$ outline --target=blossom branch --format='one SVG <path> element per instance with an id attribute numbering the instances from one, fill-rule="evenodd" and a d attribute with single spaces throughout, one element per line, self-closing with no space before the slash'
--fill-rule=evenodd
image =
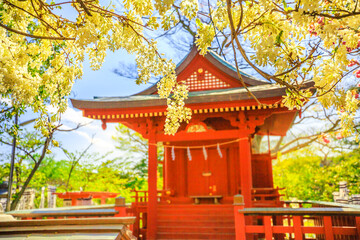
<path id="1" fill-rule="evenodd" d="M 59 37 L 45 36 L 41 36 L 29 34 L 18 30 L 13 29 L 5 25 L 0 22 L 0 27 L 1 27 L 11 32 L 15 33 L 28 37 L 38 39 L 56 40 L 75 40 L 75 38 Z"/>

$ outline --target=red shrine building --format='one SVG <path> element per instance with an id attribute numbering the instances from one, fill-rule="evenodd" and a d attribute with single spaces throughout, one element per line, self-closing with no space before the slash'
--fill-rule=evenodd
<path id="1" fill-rule="evenodd" d="M 278 190 L 273 188 L 272 159 L 270 153 L 259 151 L 257 139 L 268 139 L 268 136 L 285 136 L 298 111 L 286 109 L 281 102 L 285 88 L 258 80 L 243 72 L 239 72 L 247 87 L 263 105 L 258 104 L 242 85 L 235 68 L 211 51 L 204 56 L 200 55 L 195 47 L 191 51 L 176 68 L 177 80 L 188 85 L 189 95 L 185 105 L 193 110 L 190 123 L 182 123 L 178 131 L 174 136 L 166 135 L 163 130 L 166 116 L 166 100 L 159 98 L 155 85 L 139 93 L 126 97 L 106 97 L 89 100 L 72 100 L 73 106 L 82 110 L 85 117 L 102 121 L 104 129 L 107 123 L 121 123 L 148 139 L 148 191 L 136 192 L 135 201 L 132 205 L 132 212 L 137 218 L 137 223 L 134 227 L 134 234 L 143 239 L 190 239 L 190 235 L 195 239 L 235 239 L 234 212 L 233 204 L 235 195 L 242 194 L 245 207 L 281 207 Z M 163 189 L 158 189 L 158 164 L 163 165 Z M 162 143 L 164 150 L 163 161 L 158 161 L 157 150 L 158 143 Z"/>

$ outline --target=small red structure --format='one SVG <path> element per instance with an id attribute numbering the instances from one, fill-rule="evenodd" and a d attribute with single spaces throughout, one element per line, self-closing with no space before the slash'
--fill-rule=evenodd
<path id="1" fill-rule="evenodd" d="M 57 193 L 53 193 L 59 198 L 64 199 L 64 206 L 72 206 L 91 205 L 92 203 L 92 199 L 99 199 L 101 200 L 101 204 L 106 204 L 106 199 L 109 198 L 116 198 L 119 194 L 120 193 L 102 192 L 86 192 L 81 191 L 77 192 L 73 192 Z"/>
<path id="2" fill-rule="evenodd" d="M 134 225 L 134 234 L 140 236 L 146 233 L 148 239 L 172 239 L 187 236 L 202 238 L 213 237 L 217 234 L 228 239 L 235 239 L 233 201 L 236 194 L 243 194 L 245 207 L 273 207 L 280 206 L 278 189 L 274 189 L 272 174 L 272 159 L 269 152 L 263 153 L 257 152 L 255 139 L 270 135 L 285 136 L 298 111 L 288 109 L 282 105 L 282 97 L 285 93 L 285 88 L 258 80 L 244 72 L 240 72 L 242 80 L 261 103 L 261 106 L 248 94 L 237 74 L 236 69 L 213 52 L 201 56 L 195 47 L 176 68 L 177 80 L 189 85 L 189 96 L 185 103 L 192 111 L 192 119 L 188 124 L 182 123 L 177 133 L 173 136 L 165 135 L 163 129 L 166 116 L 166 99 L 158 98 L 156 85 L 144 91 L 128 97 L 107 97 L 90 100 L 72 100 L 73 106 L 82 110 L 85 117 L 101 120 L 105 129 L 107 123 L 118 122 L 142 134 L 148 141 L 149 156 L 148 167 L 148 192 L 137 192 L 131 209 L 137 218 L 138 230 Z M 163 189 L 157 189 L 157 164 L 163 164 Z M 164 147 L 164 162 L 157 162 L 157 142 L 162 142 Z M 175 227 L 178 222 L 188 224 L 182 228 Z M 214 230 L 216 225 L 218 231 Z"/>

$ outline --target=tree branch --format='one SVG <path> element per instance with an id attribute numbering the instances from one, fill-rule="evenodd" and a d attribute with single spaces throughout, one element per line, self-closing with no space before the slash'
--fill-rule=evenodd
<path id="1" fill-rule="evenodd" d="M 34 35 L 22 32 L 11 28 L 5 25 L 0 22 L 0 27 L 2 27 L 11 32 L 15 33 L 28 37 L 38 39 L 56 40 L 75 40 L 75 38 L 58 37 L 42 36 Z"/>

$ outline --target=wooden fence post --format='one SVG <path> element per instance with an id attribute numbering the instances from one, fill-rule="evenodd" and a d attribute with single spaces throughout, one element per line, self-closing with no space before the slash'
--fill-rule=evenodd
<path id="1" fill-rule="evenodd" d="M 270 216 L 264 216 L 263 221 L 264 221 L 265 235 L 265 239 L 268 240 L 272 240 L 273 238 L 273 233 L 272 229 L 271 222 L 272 217 Z"/>
<path id="2" fill-rule="evenodd" d="M 303 240 L 302 225 L 302 217 L 300 216 L 293 216 L 293 223 L 295 238 L 295 240 Z"/>
<path id="3" fill-rule="evenodd" d="M 334 240 L 334 237 L 332 225 L 332 221 L 331 216 L 325 216 L 323 217 L 324 225 L 325 239 L 328 240 Z"/>
<path id="4" fill-rule="evenodd" d="M 357 234 L 358 239 L 360 239 L 360 216 L 356 216 L 356 219 L 354 220 L 356 220 Z"/>
<path id="5" fill-rule="evenodd" d="M 234 210 L 235 226 L 236 240 L 244 240 L 246 239 L 245 222 L 245 217 L 243 213 L 239 213 L 239 209 L 240 210 L 244 209 L 244 199 L 242 195 L 235 195 L 234 198 Z"/>
<path id="6" fill-rule="evenodd" d="M 119 197 L 115 198 L 115 210 L 119 212 L 116 215 L 115 213 L 115 217 L 125 217 L 126 215 L 126 209 L 125 198 L 123 197 Z"/>

